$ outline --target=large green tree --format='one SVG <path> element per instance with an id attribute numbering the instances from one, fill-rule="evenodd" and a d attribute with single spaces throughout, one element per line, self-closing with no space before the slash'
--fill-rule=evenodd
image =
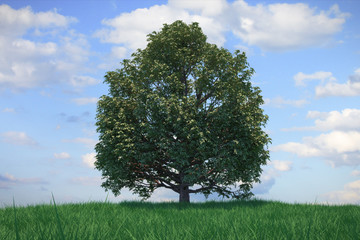
<path id="1" fill-rule="evenodd" d="M 190 202 L 190 193 L 201 193 L 207 196 L 213 192 L 226 197 L 232 197 L 237 199 L 250 197 L 253 183 L 260 182 L 261 166 L 266 164 L 269 157 L 267 146 L 271 140 L 262 129 L 268 118 L 260 107 L 263 102 L 260 89 L 251 85 L 250 78 L 255 71 L 248 64 L 245 53 L 238 51 L 232 54 L 227 50 L 206 42 L 206 37 L 197 23 L 188 25 L 181 21 L 177 21 L 169 25 L 165 24 L 160 31 L 149 34 L 147 47 L 132 54 L 131 59 L 122 60 L 121 68 L 106 74 L 105 81 L 109 86 L 109 93 L 99 99 L 97 113 L 97 130 L 99 134 L 99 142 L 96 146 L 96 168 L 102 172 L 103 180 L 102 187 L 113 192 L 116 197 L 125 186 L 144 199 L 149 198 L 155 189 L 163 187 L 179 193 L 179 202 Z"/>

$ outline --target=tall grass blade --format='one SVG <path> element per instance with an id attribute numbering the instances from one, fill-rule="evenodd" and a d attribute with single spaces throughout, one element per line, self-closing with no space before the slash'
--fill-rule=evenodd
<path id="1" fill-rule="evenodd" d="M 20 236 L 19 233 L 17 220 L 16 215 L 16 210 L 14 196 L 13 198 L 13 204 L 14 214 L 15 226 L 16 240 L 20 240 Z"/>
<path id="2" fill-rule="evenodd" d="M 109 191 L 105 200 L 105 203 L 110 203 L 106 201 L 108 201 Z"/>
<path id="3" fill-rule="evenodd" d="M 57 210 L 55 200 L 52 192 L 52 196 L 55 210 L 58 224 L 58 227 L 61 239 L 64 240 L 65 240 L 65 236 L 62 228 L 59 216 Z"/>
<path id="4" fill-rule="evenodd" d="M 310 234 L 312 226 L 314 225 L 315 219 L 317 216 L 317 211 L 315 211 L 314 216 L 310 219 L 307 230 L 307 238 L 305 239 L 310 239 Z"/>
<path id="5" fill-rule="evenodd" d="M 132 240 L 136 240 L 136 239 L 128 229 L 125 230 L 129 233 L 129 234 Z"/>

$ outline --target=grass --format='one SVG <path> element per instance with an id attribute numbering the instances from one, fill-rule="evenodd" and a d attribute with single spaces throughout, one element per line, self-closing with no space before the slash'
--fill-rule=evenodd
<path id="1" fill-rule="evenodd" d="M 150 239 L 154 240 L 165 239 L 217 239 L 221 240 L 226 239 L 359 239 L 360 233 L 360 206 L 350 205 L 334 206 L 303 204 L 289 204 L 273 201 L 254 200 L 246 201 L 212 202 L 184 204 L 175 203 L 123 202 L 122 203 L 94 202 L 56 205 L 54 197 L 52 204 L 46 204 L 23 207 L 15 207 L 15 201 L 12 207 L 6 207 L 0 210 L 0 239 L 87 239 Z"/>

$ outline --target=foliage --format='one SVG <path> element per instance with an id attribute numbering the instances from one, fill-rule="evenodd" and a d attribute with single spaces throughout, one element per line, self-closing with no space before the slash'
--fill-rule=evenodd
<path id="1" fill-rule="evenodd" d="M 262 130 L 268 118 L 260 107 L 263 102 L 260 89 L 251 85 L 250 78 L 255 71 L 249 67 L 245 53 L 236 50 L 233 55 L 227 50 L 206 42 L 206 37 L 196 22 L 188 25 L 179 20 L 170 25 L 165 24 L 160 32 L 154 32 L 148 35 L 148 43 L 147 47 L 132 54 L 132 58 L 123 60 L 121 68 L 107 73 L 105 77 L 105 83 L 109 84 L 109 94 L 101 97 L 98 103 L 97 124 L 100 140 L 96 147 L 96 168 L 101 171 L 105 182 L 101 185 L 107 190 L 112 190 L 115 195 L 119 195 L 122 188 L 126 187 L 145 199 L 150 197 L 154 190 L 161 187 L 170 189 L 180 194 L 180 201 L 189 201 L 189 193 L 201 193 L 207 196 L 212 192 L 217 192 L 221 197 L 246 198 L 252 195 L 251 190 L 253 182 L 259 182 L 261 171 L 261 165 L 265 165 L 270 156 L 266 147 L 271 138 Z"/>

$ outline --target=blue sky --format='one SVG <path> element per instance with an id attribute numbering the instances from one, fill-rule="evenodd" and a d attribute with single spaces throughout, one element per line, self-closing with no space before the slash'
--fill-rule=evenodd
<path id="1" fill-rule="evenodd" d="M 145 47 L 147 34 L 179 19 L 188 23 L 199 22 L 209 41 L 232 51 L 239 49 L 247 53 L 249 64 L 257 71 L 252 79 L 253 84 L 260 87 L 265 101 L 263 108 L 270 118 L 266 129 L 273 141 L 271 147 L 271 162 L 264 168 L 261 184 L 255 184 L 253 191 L 257 198 L 269 199 L 290 202 L 339 204 L 343 203 L 360 204 L 360 194 L 360 4 L 357 0 L 327 1 L 229 1 L 223 0 L 115 1 L 40 1 L 2 0 L 0 7 L 0 206 L 10 205 L 14 196 L 17 203 L 22 205 L 42 203 L 49 203 L 53 192 L 57 202 L 105 201 L 107 194 L 101 187 L 101 173 L 93 167 L 97 137 L 95 121 L 97 99 L 107 92 L 107 86 L 102 83 L 106 72 L 116 69 L 122 59 L 128 58 L 135 49 Z M 179 200 L 176 193 L 160 188 L 151 196 L 150 201 Z M 115 197 L 110 193 L 108 199 L 114 202 L 140 199 L 125 189 L 119 197 Z M 204 201 L 202 195 L 191 195 L 191 201 Z"/>

